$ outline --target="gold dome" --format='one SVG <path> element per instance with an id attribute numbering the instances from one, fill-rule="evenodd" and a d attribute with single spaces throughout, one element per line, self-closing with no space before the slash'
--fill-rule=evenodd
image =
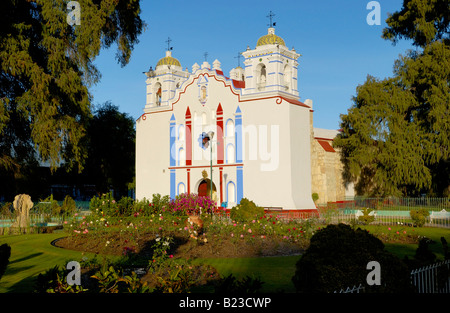
<path id="1" fill-rule="evenodd" d="M 257 46 L 268 45 L 273 44 L 277 44 L 285 46 L 285 43 L 283 39 L 275 34 L 275 32 L 274 28 L 269 28 L 268 33 L 268 34 L 261 37 L 259 39 L 257 42 Z"/>
<path id="2" fill-rule="evenodd" d="M 166 57 L 163 58 L 159 60 L 156 66 L 157 67 L 161 65 L 172 65 L 181 67 L 181 65 L 179 61 L 171 56 L 171 51 L 166 51 Z"/>

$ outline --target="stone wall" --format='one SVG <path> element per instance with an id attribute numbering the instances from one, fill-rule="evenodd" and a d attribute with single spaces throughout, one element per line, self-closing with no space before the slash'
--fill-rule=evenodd
<path id="1" fill-rule="evenodd" d="M 343 166 L 340 160 L 339 150 L 332 148 L 332 139 L 337 135 L 337 131 L 313 128 L 311 138 L 311 160 L 312 164 L 311 169 L 312 173 L 312 193 L 317 193 L 319 197 L 317 203 L 322 204 L 335 201 L 344 200 L 346 196 L 346 192 L 342 177 Z"/>

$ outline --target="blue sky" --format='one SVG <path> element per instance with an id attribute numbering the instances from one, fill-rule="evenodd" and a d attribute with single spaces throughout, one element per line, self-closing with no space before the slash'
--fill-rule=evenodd
<path id="1" fill-rule="evenodd" d="M 411 48 L 411 43 L 403 40 L 395 46 L 381 37 L 387 15 L 401 9 L 403 0 L 378 0 L 381 10 L 381 25 L 367 25 L 366 18 L 371 11 L 366 8 L 368 0 L 323 0 L 313 1 L 309 0 L 245 1 L 190 0 L 154 1 L 143 0 L 141 4 L 142 12 L 141 17 L 147 24 L 147 29 L 140 37 L 140 42 L 135 46 L 130 63 L 122 69 L 115 60 L 115 47 L 102 51 L 94 62 L 102 74 L 100 82 L 90 89 L 94 104 L 99 105 L 109 100 L 122 111 L 136 119 L 142 114 L 145 103 L 145 76 L 142 72 L 147 71 L 151 65 L 154 68 L 159 59 L 165 56 L 167 38 L 171 37 L 172 56 L 178 59 L 183 67 L 191 71 L 194 63 L 201 64 L 204 60 L 204 52 L 208 53 L 207 61 L 211 64 L 216 59 L 220 60 L 223 73 L 228 76 L 230 70 L 238 65 L 237 55 L 249 46 L 253 50 L 258 39 L 267 33 L 269 20 L 267 16 L 271 10 L 275 15 L 273 21 L 276 22 L 276 34 L 283 38 L 288 48 L 295 47 L 296 51 L 302 55 L 299 59 L 299 84 L 300 100 L 312 99 L 314 111 L 314 127 L 332 129 L 339 129 L 340 114 L 346 114 L 352 103 L 352 98 L 356 93 L 356 86 L 364 83 L 368 74 L 379 78 L 392 77 L 394 61 Z"/>

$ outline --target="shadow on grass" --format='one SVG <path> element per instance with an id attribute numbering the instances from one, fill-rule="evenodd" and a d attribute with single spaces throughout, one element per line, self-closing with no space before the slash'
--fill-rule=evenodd
<path id="1" fill-rule="evenodd" d="M 7 288 L 7 292 L 10 293 L 31 293 L 33 292 L 36 281 L 36 276 L 29 276 L 17 282 L 13 285 Z"/>
<path id="2" fill-rule="evenodd" d="M 9 265 L 20 262 L 31 259 L 35 257 L 37 257 L 43 254 L 44 253 L 41 252 L 37 253 L 31 254 L 19 259 L 14 260 L 8 263 Z"/>

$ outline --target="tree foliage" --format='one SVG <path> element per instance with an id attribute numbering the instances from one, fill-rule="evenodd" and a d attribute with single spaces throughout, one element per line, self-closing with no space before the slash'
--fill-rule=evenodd
<path id="1" fill-rule="evenodd" d="M 86 167 L 84 171 L 85 181 L 95 184 L 98 192 L 108 192 L 111 188 L 115 190 L 115 196 L 127 196 L 127 184 L 132 182 L 134 176 L 135 162 L 135 124 L 133 119 L 125 113 L 120 113 L 118 107 L 108 102 L 107 102 L 95 110 L 94 115 L 87 128 L 88 140 L 88 158 L 86 162 Z"/>
<path id="2" fill-rule="evenodd" d="M 317 231 L 310 240 L 310 245 L 296 264 L 296 270 L 292 280 L 297 291 L 303 293 L 330 293 L 362 284 L 366 292 L 385 293 L 411 292 L 410 277 L 407 265 L 398 258 L 384 249 L 384 245 L 378 238 L 359 228 L 355 230 L 348 225 L 340 224 L 336 225 L 330 225 Z M 367 277 L 369 273 L 367 266 L 370 261 L 377 261 L 380 265 L 380 285 L 367 285 Z"/>
<path id="3" fill-rule="evenodd" d="M 450 62 L 449 17 L 450 9 L 448 1 L 405 0 L 401 11 L 393 14 L 387 19 L 388 26 L 383 32 L 383 38 L 396 42 L 401 38 L 411 39 L 415 45 L 422 48 L 415 51 L 409 51 L 395 62 L 393 77 L 381 80 L 369 75 L 365 83 L 357 87 L 353 105 L 345 115 L 341 115 L 341 132 L 334 142 L 334 146 L 341 148 L 341 158 L 344 164 L 344 179 L 346 183 L 355 182 L 355 189 L 359 195 L 384 196 L 417 195 L 421 193 L 436 195 L 448 195 L 450 182 L 449 144 L 450 132 L 449 108 L 450 100 Z"/>
<path id="4" fill-rule="evenodd" d="M 36 159 L 48 162 L 53 170 L 64 160 L 68 168 L 77 167 L 81 172 L 87 149 L 82 144 L 88 122 L 91 116 L 91 97 L 88 88 L 99 80 L 100 73 L 92 62 L 102 49 L 117 44 L 117 60 L 123 67 L 129 62 L 132 50 L 145 26 L 140 17 L 140 5 L 138 0 L 79 0 L 81 11 L 81 24 L 72 26 L 67 23 L 67 0 L 44 1 L 4 0 L 0 2 L 0 170 L 18 173 L 23 166 Z"/>

